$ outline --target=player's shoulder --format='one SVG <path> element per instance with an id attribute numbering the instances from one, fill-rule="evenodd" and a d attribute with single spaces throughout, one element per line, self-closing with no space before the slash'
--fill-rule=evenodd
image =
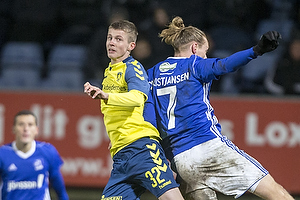
<path id="1" fill-rule="evenodd" d="M 7 143 L 9 144 L 5 144 L 0 147 L 0 152 L 11 151 L 13 151 L 12 143 Z"/>
<path id="2" fill-rule="evenodd" d="M 142 68 L 144 69 L 143 65 L 137 60 L 135 59 L 131 56 L 127 58 L 123 61 L 126 65 L 128 69 L 135 68 L 141 69 Z"/>
<path id="3" fill-rule="evenodd" d="M 127 57 L 127 58 L 123 60 L 123 63 L 129 64 L 134 61 L 136 60 L 131 56 Z"/>
<path id="4" fill-rule="evenodd" d="M 9 157 L 11 156 L 9 155 L 15 154 L 15 152 L 12 146 L 12 143 L 8 143 L 10 144 L 5 144 L 0 147 L 0 160 L 5 159 Z"/>
<path id="5" fill-rule="evenodd" d="M 125 79 L 126 81 L 131 78 L 138 78 L 135 80 L 139 80 L 147 82 L 146 80 L 148 79 L 146 71 L 140 62 L 136 60 L 132 57 L 131 56 L 124 60 L 127 61 L 126 64 Z"/>
<path id="6" fill-rule="evenodd" d="M 54 145 L 51 144 L 47 142 L 40 141 L 36 141 L 36 151 L 41 154 L 43 155 L 50 160 L 59 156 L 59 154 L 57 150 L 54 146 Z"/>
<path id="7" fill-rule="evenodd" d="M 56 148 L 51 144 L 47 142 L 41 141 L 36 141 L 36 148 L 38 149 L 47 150 L 51 150 Z"/>

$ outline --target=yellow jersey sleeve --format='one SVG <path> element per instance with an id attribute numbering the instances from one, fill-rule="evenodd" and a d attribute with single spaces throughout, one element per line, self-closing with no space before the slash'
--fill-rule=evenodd
<path id="1" fill-rule="evenodd" d="M 137 90 L 132 90 L 126 93 L 110 93 L 109 96 L 107 103 L 108 105 L 123 106 L 138 107 L 143 106 L 144 102 L 145 102 L 146 98 L 145 94 Z"/>

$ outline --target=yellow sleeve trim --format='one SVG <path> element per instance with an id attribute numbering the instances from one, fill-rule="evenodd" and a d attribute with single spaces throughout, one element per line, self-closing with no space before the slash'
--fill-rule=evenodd
<path id="1" fill-rule="evenodd" d="M 143 93 L 137 90 L 130 90 L 129 92 L 123 93 L 110 93 L 109 96 L 107 103 L 109 105 L 124 106 L 137 107 L 142 106 L 147 98 L 147 96 Z"/>

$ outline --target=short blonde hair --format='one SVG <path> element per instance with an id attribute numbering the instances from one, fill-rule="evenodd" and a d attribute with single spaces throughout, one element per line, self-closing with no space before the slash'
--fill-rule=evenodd
<path id="1" fill-rule="evenodd" d="M 128 33 L 129 37 L 128 38 L 129 41 L 127 42 L 136 42 L 137 40 L 138 32 L 136 27 L 135 24 L 127 20 L 120 20 L 112 23 L 109 27 L 109 29 L 111 28 L 117 30 L 122 30 L 127 33 Z"/>
<path id="2" fill-rule="evenodd" d="M 192 26 L 185 27 L 183 20 L 181 17 L 178 16 L 174 18 L 173 19 L 166 29 L 162 30 L 162 31 L 159 35 L 165 43 L 173 46 L 175 52 L 179 52 L 181 48 L 182 48 L 187 44 L 193 41 L 194 41 L 200 44 L 198 45 L 202 45 L 207 41 L 207 37 L 205 33 L 197 28 Z"/>

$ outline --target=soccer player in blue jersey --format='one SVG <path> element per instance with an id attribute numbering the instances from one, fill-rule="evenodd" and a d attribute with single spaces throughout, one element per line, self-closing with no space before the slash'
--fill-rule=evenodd
<path id="1" fill-rule="evenodd" d="M 1 197 L 2 200 L 50 200 L 49 185 L 49 181 L 54 189 L 59 200 L 69 200 L 68 195 L 66 191 L 63 178 L 60 169 L 63 162 L 59 154 L 53 145 L 44 142 L 34 141 L 38 133 L 37 118 L 32 111 L 24 110 L 17 113 L 14 118 L 13 128 L 13 132 L 15 135 L 15 141 L 9 144 L 3 145 L 0 149 L 0 175 L 2 184 Z"/>
<path id="2" fill-rule="evenodd" d="M 176 183 L 161 146 L 159 142 L 161 139 L 156 128 L 148 122 L 144 121 L 143 115 L 144 105 L 149 91 L 149 87 L 147 75 L 141 63 L 130 56 L 131 51 L 135 48 L 138 32 L 134 24 L 126 20 L 112 22 L 108 29 L 106 44 L 107 54 L 111 61 L 105 71 L 101 89 L 92 85 L 88 82 L 84 84 L 84 92 L 95 99 L 101 99 L 101 110 L 104 115 L 104 121 L 109 138 L 111 142 L 110 152 L 113 159 L 113 168 L 108 182 L 102 193 L 102 200 L 120 199 L 125 200 L 133 200 L 138 199 L 145 190 L 149 190 L 153 194 L 160 200 L 184 200 Z"/>
<path id="3" fill-rule="evenodd" d="M 148 101 L 145 105 L 145 118 L 157 127 L 163 139 L 163 146 L 168 159 L 173 161 L 176 171 L 182 180 L 181 184 L 185 198 L 193 200 L 217 200 L 216 191 L 229 195 L 233 195 L 237 198 L 249 191 L 264 199 L 276 200 L 293 199 L 283 187 L 277 184 L 265 168 L 249 155 L 239 149 L 221 133 L 221 127 L 215 115 L 209 100 L 209 92 L 213 80 L 218 79 L 220 75 L 235 71 L 253 59 L 277 48 L 280 35 L 277 31 L 271 31 L 264 34 L 257 45 L 252 48 L 238 52 L 224 59 L 214 58 L 207 58 L 206 54 L 209 46 L 205 33 L 193 26 L 186 27 L 181 17 L 175 17 L 166 29 L 161 32 L 160 37 L 168 44 L 173 46 L 175 52 L 174 57 L 170 57 L 156 65 L 147 71 L 151 88 Z"/>

